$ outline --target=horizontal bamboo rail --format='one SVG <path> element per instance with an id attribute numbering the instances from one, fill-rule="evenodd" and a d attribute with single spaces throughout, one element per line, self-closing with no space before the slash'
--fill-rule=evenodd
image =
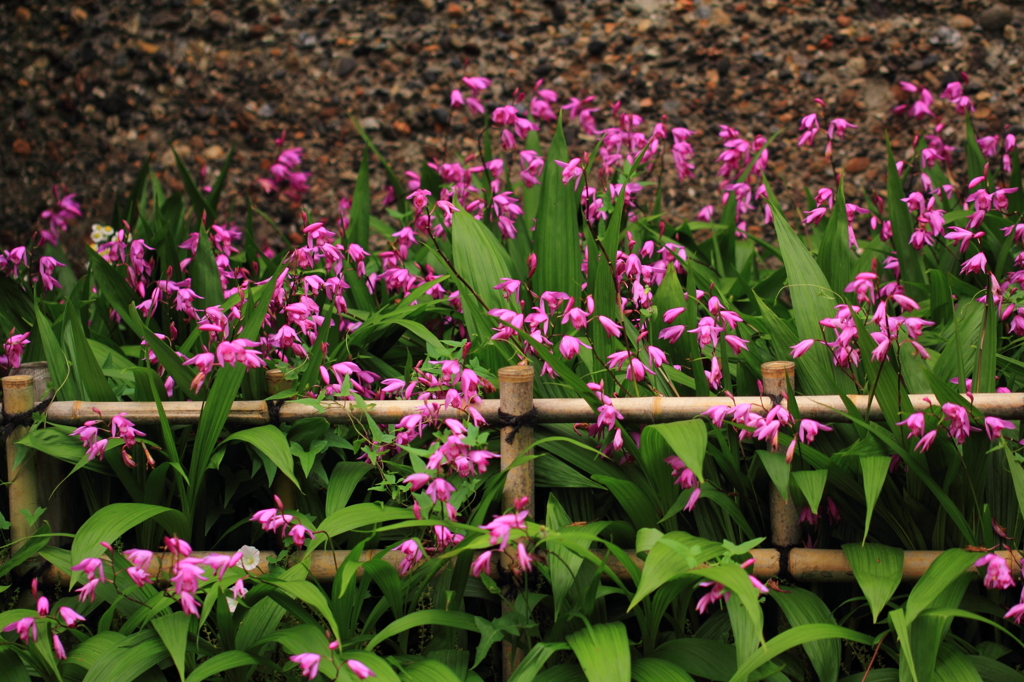
<path id="1" fill-rule="evenodd" d="M 612 404 L 630 423 L 659 423 L 693 418 L 714 406 L 748 403 L 755 413 L 763 414 L 773 405 L 771 396 L 746 397 L 672 398 L 664 397 L 614 398 Z M 850 582 L 855 579 L 842 551 L 795 548 L 788 550 L 788 564 L 782 567 L 779 549 L 755 549 L 751 554 L 755 558 L 754 575 L 764 578 L 778 575 L 783 568 L 794 580 L 812 582 Z M 332 423 L 349 423 L 369 416 L 381 424 L 395 423 L 433 401 L 386 400 L 370 402 L 363 411 L 352 401 L 325 401 L 319 411 L 313 406 L 291 402 L 281 404 L 276 416 L 281 423 L 320 415 Z M 57 424 L 80 425 L 90 419 L 107 419 L 122 412 L 139 425 L 160 423 L 155 403 L 88 403 L 81 401 L 52 402 L 45 411 L 49 420 Z M 525 413 L 533 407 L 532 423 L 592 423 L 597 415 L 583 399 L 537 399 L 520 404 L 515 411 Z M 794 401 L 802 416 L 824 422 L 848 421 L 845 404 L 840 396 L 799 396 Z M 1024 393 L 975 395 L 972 403 L 982 414 L 1009 419 L 1024 419 Z M 272 424 L 271 412 L 266 401 L 234 401 L 228 419 L 237 425 Z M 348 551 L 313 551 L 309 573 L 318 580 L 331 580 Z M 202 402 L 165 402 L 162 407 L 171 424 L 197 424 L 203 408 Z M 941 552 L 912 551 L 905 553 L 903 580 L 919 579 Z M 876 400 L 869 407 L 867 396 L 852 395 L 848 398 L 860 413 L 876 421 L 884 417 Z M 474 405 L 489 423 L 499 424 L 499 400 L 486 400 Z M 911 395 L 907 410 L 919 411 L 938 403 L 934 395 Z M 155 576 L 167 573 L 173 557 L 156 552 L 149 572 Z M 516 438 L 516 447 L 504 455 L 509 463 L 532 446 L 532 438 Z M 629 571 L 613 556 L 604 556 L 610 570 L 621 579 L 629 579 Z M 41 576 L 44 581 L 69 581 L 69 577 L 51 565 Z M 533 496 L 532 476 L 519 482 L 517 494 Z M 386 550 L 382 559 L 397 567 L 405 554 Z M 465 416 L 463 411 L 440 406 L 441 418 Z M 259 570 L 268 571 L 267 561 L 275 552 L 262 552 Z M 359 561 L 368 561 L 382 551 L 363 552 Z M 1012 571 L 1021 572 L 1017 561 L 1010 561 Z M 643 562 L 632 553 L 628 554 L 639 567 Z M 289 560 L 293 563 L 301 559 L 301 552 Z M 17 511 L 12 504 L 12 519 Z"/>
<path id="2" fill-rule="evenodd" d="M 623 422 L 642 424 L 670 422 L 695 418 L 714 406 L 731 406 L 746 403 L 752 405 L 752 412 L 764 415 L 773 405 L 768 397 L 754 396 L 734 397 L 654 397 L 614 398 L 611 403 L 623 416 Z M 465 416 L 465 410 L 443 407 L 443 401 L 380 400 L 368 402 L 364 411 L 351 401 L 323 401 L 319 411 L 314 406 L 285 401 L 278 410 L 278 421 L 288 423 L 318 415 L 333 424 L 349 423 L 363 419 L 365 415 L 382 424 L 392 424 L 432 403 L 441 405 L 439 413 L 442 418 L 457 418 Z M 106 418 L 122 413 L 135 423 L 142 425 L 160 423 L 155 403 L 136 402 L 92 403 L 81 401 L 52 402 L 45 412 L 49 421 L 64 425 L 80 425 L 89 419 Z M 535 399 L 532 405 L 536 411 L 533 423 L 593 423 L 598 415 L 584 399 Z M 794 402 L 802 417 L 832 423 L 850 421 L 841 396 L 798 396 Z M 973 405 L 981 414 L 1008 419 L 1024 419 L 1024 393 L 996 393 L 992 394 L 973 394 Z M 236 425 L 258 425 L 272 423 L 271 411 L 265 401 L 234 401 L 228 419 Z M 170 424 L 193 424 L 198 422 L 204 402 L 164 402 L 163 408 Z M 883 410 L 875 399 L 868 410 L 868 396 L 850 395 L 849 399 L 860 414 L 876 421 L 884 420 Z M 922 411 L 941 402 L 929 394 L 910 395 L 906 411 Z M 484 400 L 474 406 L 488 422 L 498 423 L 499 400 Z"/>
<path id="3" fill-rule="evenodd" d="M 841 583 L 855 581 L 853 571 L 842 550 L 793 548 L 789 552 L 788 566 L 790 574 L 795 581 Z M 309 559 L 309 576 L 318 581 L 329 582 L 333 580 L 338 569 L 351 553 L 347 550 L 315 550 L 308 556 L 304 553 L 292 554 L 284 565 L 291 567 Z M 905 551 L 902 581 L 914 581 L 920 579 L 941 552 L 937 551 Z M 781 553 L 775 549 L 754 549 L 749 552 L 755 560 L 752 570 L 754 576 L 765 579 L 777 576 L 780 571 Z M 169 579 L 175 559 L 174 555 L 164 552 L 155 554 L 148 568 L 149 575 L 155 579 Z M 370 550 L 360 553 L 359 560 L 361 564 L 382 555 L 381 559 L 397 569 L 407 555 L 399 551 Z M 630 575 L 626 567 L 619 559 L 603 550 L 593 550 L 594 554 L 606 562 L 611 572 L 622 581 L 630 581 Z M 40 577 L 41 582 L 60 583 L 67 588 L 71 577 L 51 564 Z M 270 568 L 270 560 L 278 556 L 274 551 L 262 551 L 258 566 L 251 571 L 255 575 L 267 573 Z M 1018 578 L 1022 572 L 1016 556 L 1004 551 L 994 552 L 1007 560 L 1011 572 Z M 645 562 L 636 556 L 636 551 L 626 551 L 627 555 L 637 568 L 642 568 Z M 194 552 L 191 556 L 200 557 L 231 552 Z M 357 569 L 356 575 L 362 575 L 362 566 Z"/>

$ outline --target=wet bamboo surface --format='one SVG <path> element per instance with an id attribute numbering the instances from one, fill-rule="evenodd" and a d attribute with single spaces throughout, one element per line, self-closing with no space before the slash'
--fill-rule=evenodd
<path id="1" fill-rule="evenodd" d="M 279 407 L 280 422 L 288 423 L 318 415 L 333 423 L 348 423 L 361 420 L 368 414 L 378 423 L 392 424 L 419 410 L 427 403 L 441 404 L 440 417 L 460 418 L 466 415 L 461 409 L 443 408 L 443 401 L 370 400 L 364 412 L 353 401 L 323 401 L 319 410 L 314 406 L 287 401 Z M 628 423 L 661 423 L 695 418 L 713 406 L 750 403 L 755 413 L 764 414 L 773 404 L 769 396 L 682 398 L 656 397 L 614 398 L 612 403 Z M 155 403 L 132 402 L 92 403 L 81 401 L 53 402 L 46 411 L 49 420 L 56 424 L 79 425 L 88 419 L 106 418 L 122 413 L 137 424 L 148 425 L 160 423 Z M 534 399 L 535 423 L 594 423 L 597 414 L 584 399 Z M 802 417 L 824 422 L 848 422 L 849 417 L 841 396 L 800 396 L 794 400 Z M 1024 419 L 1024 393 L 973 394 L 973 405 L 981 414 L 1008 419 Z M 265 401 L 234 401 L 228 420 L 237 425 L 257 425 L 271 423 L 270 411 Z M 170 424 L 192 424 L 198 422 L 204 402 L 167 402 L 162 404 Z M 861 415 L 878 422 L 884 418 L 877 400 L 868 408 L 868 396 L 852 395 L 847 397 Z M 933 394 L 912 394 L 904 412 L 925 410 L 931 405 L 941 404 Z M 490 399 L 474 405 L 488 422 L 498 423 L 499 400 Z"/>
<path id="2" fill-rule="evenodd" d="M 823 582 L 847 583 L 855 581 L 854 574 L 842 550 L 793 548 L 789 553 L 789 572 L 793 580 L 800 582 Z M 342 563 L 351 553 L 346 550 L 315 550 L 309 556 L 309 578 L 322 582 L 331 582 Z M 941 552 L 937 551 L 905 551 L 904 555 L 903 580 L 908 582 L 920 579 Z M 779 575 L 781 554 L 777 549 L 754 549 L 750 553 L 754 560 L 753 575 L 764 580 Z M 169 553 L 155 553 L 147 572 L 157 580 L 168 580 L 175 557 Z M 382 554 L 381 559 L 397 569 L 405 555 L 399 551 L 371 550 L 360 553 L 360 562 L 367 562 Z M 615 576 L 624 581 L 630 581 L 630 575 L 626 567 L 615 557 L 600 550 L 594 550 L 594 554 L 603 559 Z M 67 587 L 71 577 L 51 564 L 40 577 L 43 582 L 58 582 Z M 250 574 L 256 576 L 267 573 L 270 567 L 269 560 L 277 556 L 275 552 L 265 551 L 260 554 L 260 563 Z M 1012 573 L 1019 577 L 1022 571 L 1016 557 L 1007 551 L 995 552 L 1006 559 Z M 284 565 L 292 566 L 302 563 L 308 556 L 300 552 L 290 556 Z M 625 552 L 638 568 L 642 568 L 644 562 L 632 550 Z M 229 554 L 233 552 L 193 552 L 192 557 L 203 557 L 215 554 Z M 357 576 L 362 574 L 361 566 L 357 571 Z"/>

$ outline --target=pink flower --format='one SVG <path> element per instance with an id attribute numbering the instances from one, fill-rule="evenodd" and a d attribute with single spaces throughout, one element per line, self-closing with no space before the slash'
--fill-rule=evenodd
<path id="1" fill-rule="evenodd" d="M 967 410 L 961 406 L 951 403 L 946 403 L 942 405 L 942 412 L 949 418 L 950 422 L 947 427 L 947 434 L 959 444 L 963 444 L 966 440 L 970 433 L 969 418 Z"/>
<path id="2" fill-rule="evenodd" d="M 987 258 L 983 252 L 980 252 L 963 263 L 960 273 L 962 274 L 975 273 L 985 273 L 987 266 Z"/>
<path id="3" fill-rule="evenodd" d="M 170 581 L 175 585 L 176 591 L 179 595 L 187 593 L 194 595 L 198 588 L 198 581 L 206 579 L 205 573 L 200 564 L 203 560 L 196 558 L 185 558 L 178 561 L 175 565 L 175 572 Z"/>
<path id="4" fill-rule="evenodd" d="M 353 659 L 348 659 L 346 664 L 351 671 L 355 674 L 358 679 L 363 680 L 371 677 L 375 677 L 375 673 L 363 663 Z"/>
<path id="5" fill-rule="evenodd" d="M 584 344 L 576 337 L 565 335 L 562 338 L 559 344 L 559 352 L 567 359 L 573 359 L 579 352 L 581 346 L 590 348 Z"/>
<path id="6" fill-rule="evenodd" d="M 311 531 L 300 524 L 296 524 L 289 530 L 289 534 L 296 546 L 303 547 L 306 537 L 313 538 L 313 535 Z"/>
<path id="7" fill-rule="evenodd" d="M 529 513 L 528 509 L 517 513 L 498 516 L 490 523 L 481 527 L 490 531 L 490 543 L 499 543 L 499 550 L 504 551 L 509 541 L 512 529 L 525 529 L 525 520 Z"/>
<path id="8" fill-rule="evenodd" d="M 925 415 L 922 413 L 912 413 L 906 420 L 896 423 L 896 425 L 904 425 L 908 427 L 910 436 L 919 437 L 923 435 L 925 431 Z"/>
<path id="9" fill-rule="evenodd" d="M 3 632 L 17 631 L 20 638 L 27 643 L 29 640 L 29 634 L 31 633 L 33 641 L 38 640 L 38 631 L 35 617 L 25 617 L 14 622 L 3 628 Z"/>
<path id="10" fill-rule="evenodd" d="M 136 429 L 134 424 L 130 420 L 125 417 L 126 413 L 121 413 L 111 418 L 111 435 L 114 437 L 119 437 L 123 439 L 126 446 L 132 446 L 136 444 L 136 436 L 145 436 L 146 434 Z"/>
<path id="11" fill-rule="evenodd" d="M 813 443 L 813 442 L 819 430 L 828 431 L 832 431 L 832 428 L 810 419 L 802 419 L 799 428 L 799 438 L 802 443 Z"/>
<path id="12" fill-rule="evenodd" d="M 706 587 L 710 587 L 709 592 L 702 596 L 698 601 L 695 607 L 698 613 L 704 614 L 709 606 L 722 599 L 728 600 L 728 594 L 725 589 L 724 585 L 716 582 L 701 582 L 699 586 Z"/>
<path id="13" fill-rule="evenodd" d="M 59 660 L 65 660 L 67 657 L 66 652 L 60 639 L 58 633 L 54 632 L 52 636 L 52 640 L 55 654 Z"/>
<path id="14" fill-rule="evenodd" d="M 415 473 L 406 477 L 403 481 L 410 484 L 413 491 L 418 491 L 430 482 L 431 476 L 425 473 Z"/>
<path id="15" fill-rule="evenodd" d="M 73 571 L 83 571 L 86 575 L 87 579 L 91 580 L 95 578 L 98 571 L 100 581 L 106 581 L 104 570 L 103 562 L 100 558 L 91 557 L 85 559 L 78 564 L 71 567 Z"/>
<path id="16" fill-rule="evenodd" d="M 993 416 L 989 416 L 984 418 L 984 425 L 987 437 L 991 440 L 995 440 L 1001 436 L 1004 429 L 1014 429 L 1015 425 L 1011 422 Z"/>
<path id="17" fill-rule="evenodd" d="M 87 619 L 68 607 L 60 607 L 58 612 L 60 617 L 64 622 L 65 626 L 70 628 L 75 627 L 78 622 L 83 622 Z"/>
<path id="18" fill-rule="evenodd" d="M 202 559 L 202 563 L 211 567 L 218 579 L 223 579 L 225 573 L 227 569 L 238 565 L 242 558 L 242 552 L 238 551 L 234 555 L 218 554 L 212 554 Z"/>
<path id="19" fill-rule="evenodd" d="M 109 439 L 101 439 L 96 441 L 86 449 L 87 460 L 91 461 L 96 458 L 103 460 L 103 458 Z"/>
<path id="20" fill-rule="evenodd" d="M 517 545 L 517 556 L 521 569 L 528 572 L 532 570 L 532 558 L 526 549 L 524 543 L 520 542 Z"/>
<path id="21" fill-rule="evenodd" d="M 617 338 L 621 337 L 622 327 L 607 317 L 599 314 L 598 320 L 608 335 Z"/>
<path id="22" fill-rule="evenodd" d="M 700 416 L 709 416 L 712 423 L 716 428 L 722 428 L 725 417 L 730 413 L 731 409 L 728 405 L 715 405 L 710 408 L 701 414 Z"/>
<path id="23" fill-rule="evenodd" d="M 199 603 L 193 594 L 189 592 L 185 592 L 180 595 L 180 603 L 184 613 L 198 617 L 200 616 L 198 608 Z"/>
<path id="24" fill-rule="evenodd" d="M 1004 618 L 1013 620 L 1016 624 L 1020 625 L 1022 617 L 1024 617 L 1024 601 L 1010 608 L 1004 616 Z"/>
<path id="25" fill-rule="evenodd" d="M 814 344 L 817 341 L 813 339 L 807 339 L 791 347 L 792 352 L 791 355 L 794 359 L 798 358 L 809 350 Z"/>
<path id="26" fill-rule="evenodd" d="M 396 549 L 406 555 L 399 564 L 399 574 L 405 576 L 417 563 L 423 559 L 423 554 L 419 544 L 414 540 L 409 539 L 400 544 Z"/>
<path id="27" fill-rule="evenodd" d="M 580 166 L 581 162 L 581 158 L 573 158 L 568 162 L 564 162 L 556 160 L 555 163 L 563 169 L 562 176 L 562 183 L 567 186 L 575 177 L 575 183 L 574 188 L 578 190 L 580 180 L 583 174 L 583 168 Z"/>
<path id="28" fill-rule="evenodd" d="M 930 448 L 938 434 L 938 430 L 932 430 L 925 434 L 919 441 L 913 450 L 920 452 L 926 451 Z"/>
<path id="29" fill-rule="evenodd" d="M 983 566 L 987 566 L 984 584 L 987 589 L 1007 589 L 1016 585 L 1011 575 L 1005 559 L 993 553 L 989 553 L 984 556 L 975 562 L 974 566 L 979 568 Z"/>
<path id="30" fill-rule="evenodd" d="M 303 653 L 291 656 L 290 660 L 298 664 L 301 670 L 301 674 L 309 680 L 313 680 L 317 675 L 321 657 L 320 655 L 313 653 Z"/>
<path id="31" fill-rule="evenodd" d="M 482 552 L 473 562 L 471 566 L 471 572 L 474 577 L 478 577 L 482 573 L 486 573 L 489 577 L 492 565 L 492 550 L 487 550 L 489 551 Z"/>
<path id="32" fill-rule="evenodd" d="M 435 504 L 439 501 L 448 501 L 455 490 L 454 486 L 444 479 L 439 477 L 432 479 L 425 492 Z"/>
<path id="33" fill-rule="evenodd" d="M 79 601 L 84 603 L 87 599 L 91 602 L 95 601 L 95 591 L 101 581 L 98 579 L 91 579 L 84 585 L 76 590 L 75 590 L 79 595 Z"/>

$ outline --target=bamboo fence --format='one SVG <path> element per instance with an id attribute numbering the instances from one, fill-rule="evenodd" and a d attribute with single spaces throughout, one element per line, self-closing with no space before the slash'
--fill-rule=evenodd
<path id="1" fill-rule="evenodd" d="M 499 400 L 484 400 L 475 406 L 490 424 L 506 423 L 501 429 L 501 464 L 503 471 L 533 447 L 533 423 L 593 423 L 598 415 L 583 399 L 533 399 L 533 368 L 516 366 L 499 370 Z M 752 550 L 754 575 L 764 579 L 786 573 L 799 582 L 854 582 L 853 571 L 841 550 L 798 548 L 799 532 L 795 506 L 773 490 L 770 505 L 772 548 Z M 618 398 L 611 401 L 627 423 L 648 424 L 693 419 L 715 405 L 751 404 L 753 413 L 764 414 L 792 392 L 795 379 L 792 362 L 775 362 L 762 365 L 764 396 L 685 398 L 658 397 Z M 326 401 L 317 407 L 290 402 L 281 403 L 274 419 L 268 401 L 237 401 L 232 404 L 228 421 L 238 426 L 292 422 L 317 415 L 334 424 L 349 423 L 370 417 L 378 423 L 393 424 L 431 402 L 441 404 L 440 417 L 465 417 L 463 410 L 443 407 L 443 401 L 388 400 L 372 402 L 363 409 L 348 401 Z M 20 510 L 35 510 L 54 488 L 41 489 L 39 457 L 28 457 L 15 466 L 16 445 L 28 428 L 18 426 L 6 441 L 12 541 L 19 547 L 34 530 Z M 160 423 L 156 403 L 59 401 L 50 403 L 45 411 L 48 422 L 79 426 L 87 420 L 123 413 L 140 426 Z M 4 415 L 29 411 L 45 392 L 49 374 L 36 370 L 32 375 L 3 377 Z M 798 406 L 801 416 L 823 422 L 849 422 L 846 404 L 841 396 L 803 396 L 788 400 Z M 1024 419 L 1024 393 L 974 394 L 973 405 L 981 414 L 1009 419 Z M 292 563 L 309 559 L 312 579 L 331 581 L 348 551 L 318 550 L 307 556 L 300 552 L 289 557 Z M 534 477 L 532 461 L 509 470 L 502 501 L 507 508 L 522 495 L 534 499 Z M 197 424 L 204 402 L 165 402 L 162 407 L 171 424 Z M 940 551 L 908 551 L 904 553 L 903 580 L 919 580 Z M 863 395 L 846 396 L 864 419 L 883 420 L 880 404 Z M 154 576 L 165 575 L 173 560 L 167 553 L 156 553 L 149 569 Z M 939 402 L 934 395 L 911 395 L 907 410 L 922 410 Z M 610 572 L 622 579 L 630 579 L 626 567 L 610 554 L 604 558 Z M 266 380 L 271 394 L 287 388 L 282 375 L 270 371 Z M 70 578 L 52 566 L 42 572 L 43 581 L 66 582 Z M 282 498 L 295 493 L 287 480 L 275 481 L 274 489 Z M 383 559 L 397 567 L 404 554 L 385 551 Z M 367 561 L 382 552 L 364 551 L 360 561 Z M 1004 553 L 1013 571 L 1020 573 L 1019 564 Z M 71 529 L 66 519 L 54 519 L 62 528 Z M 644 562 L 633 553 L 628 556 L 639 567 Z M 263 562 L 276 554 L 263 552 Z M 519 426 L 513 420 L 529 415 Z"/>

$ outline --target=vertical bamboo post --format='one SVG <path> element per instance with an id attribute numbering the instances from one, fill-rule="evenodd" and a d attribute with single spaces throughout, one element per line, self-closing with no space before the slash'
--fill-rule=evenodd
<path id="1" fill-rule="evenodd" d="M 38 492 L 40 503 L 48 509 L 41 518 L 49 524 L 50 531 L 54 533 L 73 532 L 74 528 L 71 515 L 72 501 L 71 487 L 67 484 L 61 485 L 70 470 L 69 465 L 53 457 L 35 457 L 35 466 L 38 478 Z M 53 392 L 46 388 L 51 379 L 47 362 L 42 361 L 24 363 L 18 368 L 19 374 L 34 377 L 34 405 L 52 396 Z M 50 545 L 59 546 L 67 542 L 65 538 L 54 537 L 49 540 Z"/>
<path id="2" fill-rule="evenodd" d="M 532 453 L 533 429 L 531 424 L 515 423 L 519 419 L 528 418 L 533 409 L 533 391 L 534 371 L 532 367 L 519 365 L 501 368 L 498 373 L 499 383 L 499 416 L 505 424 L 500 431 L 501 470 L 507 470 L 520 455 Z M 502 498 L 503 509 L 511 508 L 519 498 L 528 497 L 531 517 L 535 514 L 534 483 L 534 465 L 531 461 L 519 465 L 507 472 Z M 502 658 L 503 680 L 509 680 L 524 657 L 524 651 L 508 641 L 502 641 Z M 513 559 L 509 553 L 503 553 L 500 558 L 502 572 L 511 572 Z M 503 600 L 502 605 L 503 613 L 511 610 L 510 604 Z"/>
<path id="3" fill-rule="evenodd" d="M 273 493 L 279 497 L 285 509 L 297 510 L 298 492 L 293 482 L 278 470 L 273 481 Z M 268 397 L 292 388 L 292 382 L 286 379 L 283 370 L 273 369 L 267 371 L 265 376 L 267 393 Z"/>
<path id="4" fill-rule="evenodd" d="M 772 483 L 770 493 L 771 543 L 777 548 L 788 548 L 798 545 L 801 537 L 798 512 L 792 500 L 783 499 L 776 486 Z M 779 404 L 784 400 L 783 396 L 791 393 L 795 386 L 795 363 L 788 361 L 771 361 L 761 365 L 763 393 L 772 400 L 773 404 Z"/>
<path id="5" fill-rule="evenodd" d="M 33 513 L 39 508 L 38 478 L 35 458 L 31 456 L 16 465 L 17 448 L 15 443 L 27 434 L 28 427 L 20 426 L 12 430 L 6 442 L 7 469 L 9 486 L 8 490 L 10 507 L 9 512 L 11 528 L 12 552 L 16 552 L 35 531 L 38 524 L 31 524 L 22 512 Z M 32 376 L 24 375 L 16 375 L 2 378 L 3 397 L 3 410 L 6 416 L 30 411 L 34 405 L 34 381 Z"/>

